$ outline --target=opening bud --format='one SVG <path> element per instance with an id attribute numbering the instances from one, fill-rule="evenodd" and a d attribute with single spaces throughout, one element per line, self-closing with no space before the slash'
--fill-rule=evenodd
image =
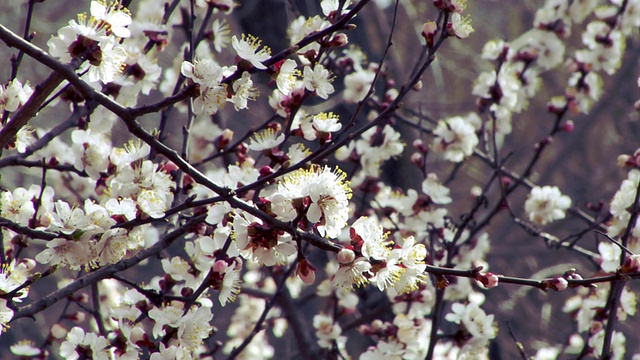
<path id="1" fill-rule="evenodd" d="M 435 35 L 436 35 L 438 31 L 437 24 L 433 21 L 427 21 L 423 26 L 421 34 L 425 38 L 427 47 L 431 48 L 434 44 Z"/>
<path id="2" fill-rule="evenodd" d="M 337 257 L 338 262 L 345 265 L 348 264 L 352 263 L 355 259 L 355 254 L 353 250 L 347 249 L 346 248 L 341 250 L 338 252 Z"/>

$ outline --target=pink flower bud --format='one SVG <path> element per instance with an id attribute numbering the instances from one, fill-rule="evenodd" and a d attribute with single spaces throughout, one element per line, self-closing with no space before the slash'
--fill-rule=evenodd
<path id="1" fill-rule="evenodd" d="M 296 273 L 304 283 L 309 284 L 313 284 L 315 280 L 316 268 L 305 258 L 304 258 L 298 262 L 296 269 Z"/>
<path id="2" fill-rule="evenodd" d="M 260 175 L 261 178 L 265 177 L 273 173 L 273 169 L 269 166 L 265 165 L 266 166 L 261 167 L 259 171 Z"/>
<path id="3" fill-rule="evenodd" d="M 215 262 L 213 266 L 213 270 L 218 273 L 224 273 L 227 266 L 227 265 L 226 261 L 222 260 L 219 260 Z"/>
<path id="4" fill-rule="evenodd" d="M 546 281 L 548 287 L 556 291 L 561 291 L 565 290 L 568 286 L 568 281 L 564 278 L 560 276 L 558 276 L 550 280 Z"/>
<path id="5" fill-rule="evenodd" d="M 427 47 L 432 47 L 434 44 L 435 35 L 437 34 L 438 30 L 437 24 L 433 21 L 427 21 L 423 26 L 421 35 L 424 37 L 426 41 Z"/>
<path id="6" fill-rule="evenodd" d="M 482 283 L 485 288 L 490 289 L 498 286 L 499 280 L 499 279 L 497 275 L 490 272 L 489 272 L 485 274 L 480 273 L 476 275 L 476 280 Z"/>
<path id="7" fill-rule="evenodd" d="M 226 145 L 228 145 L 233 137 L 234 132 L 228 129 L 225 129 L 222 133 L 217 139 L 217 146 L 219 150 L 223 149 Z"/>
<path id="8" fill-rule="evenodd" d="M 83 322 L 86 318 L 86 314 L 83 312 L 82 312 L 76 311 L 78 312 L 71 313 L 66 315 L 66 318 L 77 323 Z"/>
<path id="9" fill-rule="evenodd" d="M 418 150 L 423 153 L 427 153 L 428 152 L 428 148 L 427 147 L 421 139 L 417 139 L 413 141 L 413 144 L 412 144 L 415 149 Z"/>
<path id="10" fill-rule="evenodd" d="M 632 255 L 627 258 L 626 258 L 624 263 L 618 270 L 619 273 L 624 274 L 635 273 L 640 271 L 640 255 Z"/>
<path id="11" fill-rule="evenodd" d="M 562 127 L 562 130 L 566 132 L 571 132 L 575 129 L 575 125 L 573 121 L 571 120 L 567 120 Z"/>
<path id="12" fill-rule="evenodd" d="M 604 325 L 602 321 L 593 321 L 590 328 L 590 333 L 593 334 L 594 334 L 600 331 L 604 328 Z"/>
<path id="13" fill-rule="evenodd" d="M 348 38 L 346 34 L 342 33 L 337 33 L 337 34 L 333 36 L 327 45 L 330 47 L 342 47 L 347 45 L 348 43 Z"/>
<path id="14" fill-rule="evenodd" d="M 418 153 L 419 152 L 414 152 L 411 156 L 411 162 L 419 168 L 422 168 L 423 166 L 423 158 L 422 154 Z"/>

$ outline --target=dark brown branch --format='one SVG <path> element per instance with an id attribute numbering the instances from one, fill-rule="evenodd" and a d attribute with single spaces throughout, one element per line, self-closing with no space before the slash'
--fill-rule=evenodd
<path id="1" fill-rule="evenodd" d="M 184 88 L 178 93 L 174 95 L 164 98 L 156 103 L 147 105 L 140 106 L 135 108 L 130 108 L 129 112 L 132 117 L 139 117 L 146 114 L 153 113 L 157 112 L 166 108 L 179 102 L 187 99 L 193 96 L 197 85 L 193 84 Z"/>
<path id="2" fill-rule="evenodd" d="M 7 124 L 7 125 L 0 130 L 0 148 L 3 148 L 14 140 L 19 130 L 33 118 L 39 110 L 41 105 L 47 98 L 64 79 L 62 75 L 55 71 L 53 71 L 43 82 L 36 86 L 34 91 L 29 99 L 14 115 Z M 4 26 L 0 25 L 0 33 L 2 30 Z"/>
<path id="3" fill-rule="evenodd" d="M 67 164 L 62 164 L 52 165 L 42 161 L 32 160 L 28 160 L 18 157 L 8 157 L 0 161 L 0 168 L 10 166 L 21 166 L 29 168 L 39 168 L 57 170 L 55 171 L 70 173 L 75 173 L 83 177 L 88 177 L 88 173 L 87 175 L 86 172 L 76 169 L 73 165 Z"/>
<path id="4" fill-rule="evenodd" d="M 33 229 L 29 227 L 22 226 L 16 223 L 5 218 L 0 217 L 0 226 L 11 230 L 19 234 L 27 236 L 31 238 L 37 239 L 50 240 L 60 237 L 59 234 L 38 230 Z"/>

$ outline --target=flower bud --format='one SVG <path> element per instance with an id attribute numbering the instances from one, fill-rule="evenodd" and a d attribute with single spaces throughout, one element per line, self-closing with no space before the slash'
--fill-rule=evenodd
<path id="1" fill-rule="evenodd" d="M 427 21 L 423 26 L 421 34 L 425 38 L 427 47 L 431 48 L 434 44 L 435 35 L 437 34 L 438 30 L 437 24 L 433 21 Z"/>
<path id="2" fill-rule="evenodd" d="M 573 121 L 571 120 L 567 120 L 560 129 L 566 132 L 571 132 L 575 129 L 575 125 Z"/>
<path id="3" fill-rule="evenodd" d="M 549 136 L 534 145 L 534 149 L 536 150 L 540 149 L 540 148 L 550 144 L 553 142 L 553 138 Z"/>
<path id="4" fill-rule="evenodd" d="M 381 320 L 377 319 L 371 323 L 371 327 L 375 330 L 380 330 L 384 328 L 384 324 Z"/>
<path id="5" fill-rule="evenodd" d="M 506 188 L 512 185 L 513 184 L 513 180 L 510 177 L 504 176 L 501 179 L 501 183 L 504 188 Z"/>
<path id="6" fill-rule="evenodd" d="M 411 156 L 411 162 L 416 166 L 419 168 L 422 168 L 423 166 L 423 155 L 418 152 L 414 152 Z"/>
<path id="7" fill-rule="evenodd" d="M 374 111 L 370 111 L 367 116 L 367 120 L 370 121 L 372 121 L 378 117 L 378 112 Z"/>
<path id="8" fill-rule="evenodd" d="M 620 167 L 624 167 L 628 165 L 632 160 L 631 156 L 624 154 L 617 156 L 617 165 Z"/>
<path id="9" fill-rule="evenodd" d="M 215 262 L 213 266 L 213 271 L 217 272 L 218 273 L 224 273 L 228 265 L 226 261 L 222 260 L 219 260 Z"/>
<path id="10" fill-rule="evenodd" d="M 224 147 L 228 145 L 233 137 L 234 132 L 228 129 L 225 129 L 222 133 L 218 138 L 217 140 L 217 144 L 218 150 L 220 150 L 224 149 Z"/>
<path id="11" fill-rule="evenodd" d="M 78 323 L 85 321 L 86 317 L 86 313 L 77 311 L 66 315 L 65 318 L 75 322 Z"/>
<path id="12" fill-rule="evenodd" d="M 348 38 L 346 34 L 342 33 L 336 33 L 327 44 L 328 47 L 342 47 L 347 45 L 348 43 Z"/>
<path id="13" fill-rule="evenodd" d="M 428 148 L 421 139 L 415 139 L 412 144 L 415 149 L 420 151 L 422 153 L 426 153 L 428 152 Z"/>
<path id="14" fill-rule="evenodd" d="M 348 249 L 344 248 L 346 249 L 341 249 L 337 255 L 337 259 L 339 263 L 344 264 L 348 264 L 352 263 L 355 259 L 355 254 L 353 250 Z"/>
<path id="15" fill-rule="evenodd" d="M 632 255 L 625 259 L 625 260 L 624 264 L 619 267 L 618 272 L 622 274 L 636 273 L 640 271 L 640 255 Z"/>
<path id="16" fill-rule="evenodd" d="M 266 165 L 262 167 L 261 167 L 259 171 L 261 179 L 273 173 L 273 169 L 270 166 Z"/>
<path id="17" fill-rule="evenodd" d="M 482 283 L 485 288 L 490 289 L 495 287 L 498 286 L 499 280 L 499 279 L 497 275 L 490 272 L 485 273 L 487 274 L 482 274 L 480 273 L 476 275 L 475 279 L 480 282 Z"/>
<path id="18" fill-rule="evenodd" d="M 394 88 L 390 88 L 385 94 L 385 101 L 391 102 L 395 100 L 399 94 L 398 90 Z"/>
<path id="19" fill-rule="evenodd" d="M 188 287 L 183 287 L 180 291 L 180 295 L 184 297 L 189 297 L 193 295 L 194 291 L 192 288 Z"/>
<path id="20" fill-rule="evenodd" d="M 564 112 L 565 108 L 567 105 L 567 101 L 566 97 L 562 96 L 555 96 L 557 97 L 553 97 L 547 105 L 547 110 L 551 113 L 557 114 L 561 114 Z"/>
<path id="21" fill-rule="evenodd" d="M 66 337 L 68 331 L 61 325 L 59 323 L 55 323 L 51 329 L 51 334 L 53 338 L 58 339 L 62 339 Z"/>
<path id="22" fill-rule="evenodd" d="M 550 288 L 556 291 L 561 291 L 565 290 L 568 286 L 568 281 L 564 278 L 560 276 L 558 276 L 550 280 L 545 281 L 547 288 Z"/>
<path id="23" fill-rule="evenodd" d="M 309 284 L 313 284 L 315 280 L 316 276 L 316 269 L 305 257 L 298 262 L 296 269 L 296 273 L 304 283 Z"/>
<path id="24" fill-rule="evenodd" d="M 593 321 L 590 328 L 590 333 L 593 334 L 594 334 L 600 331 L 604 328 L 604 325 L 602 321 Z"/>

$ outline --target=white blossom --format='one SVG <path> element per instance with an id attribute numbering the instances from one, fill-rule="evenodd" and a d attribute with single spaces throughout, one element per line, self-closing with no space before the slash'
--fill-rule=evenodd
<path id="1" fill-rule="evenodd" d="M 7 330 L 9 321 L 13 318 L 14 312 L 12 309 L 7 306 L 7 302 L 9 302 L 5 299 L 0 299 L 0 334 L 1 334 Z"/>
<path id="2" fill-rule="evenodd" d="M 262 62 L 270 58 L 271 52 L 267 46 L 261 48 L 261 40 L 254 36 L 243 34 L 240 40 L 234 35 L 231 40 L 232 46 L 239 57 L 251 63 L 255 68 L 263 70 L 267 68 Z"/>
<path id="3" fill-rule="evenodd" d="M 300 75 L 301 75 L 299 70 L 297 70 L 297 64 L 294 60 L 290 59 L 286 59 L 280 66 L 278 74 L 276 78 L 276 84 L 279 91 L 284 95 L 290 95 L 296 84 Z"/>
<path id="4" fill-rule="evenodd" d="M 472 154 L 474 148 L 478 145 L 479 141 L 476 133 L 480 120 L 477 114 L 471 113 L 465 118 L 458 116 L 439 121 L 437 126 L 433 133 L 436 137 L 432 144 L 432 148 L 437 152 L 442 154 L 446 160 L 454 162 L 460 162 L 466 157 Z"/>
<path id="5" fill-rule="evenodd" d="M 107 339 L 92 332 L 86 332 L 81 328 L 76 326 L 69 331 L 64 342 L 60 346 L 60 355 L 66 359 L 74 360 L 79 359 L 84 357 L 84 353 L 88 350 L 92 354 L 92 358 L 98 360 L 107 360 L 111 357 L 107 349 L 109 343 Z"/>
<path id="6" fill-rule="evenodd" d="M 361 101 L 364 99 L 372 84 L 376 73 L 370 68 L 368 69 L 361 69 L 349 74 L 344 77 L 344 81 L 345 89 L 343 95 L 344 100 L 348 103 L 353 103 Z"/>
<path id="7" fill-rule="evenodd" d="M 494 322 L 494 315 L 487 315 L 476 303 L 472 302 L 467 305 L 459 303 L 454 303 L 451 309 L 452 313 L 447 314 L 444 318 L 448 321 L 463 325 L 472 337 L 466 343 L 460 352 L 474 352 L 487 346 L 489 340 L 494 338 L 497 334 L 496 328 Z"/>
<path id="8" fill-rule="evenodd" d="M 278 147 L 285 139 L 284 134 L 280 134 L 272 128 L 268 128 L 254 134 L 251 138 L 248 147 L 250 150 L 257 151 L 262 151 L 272 149 Z"/>
<path id="9" fill-rule="evenodd" d="M 228 101 L 234 104 L 235 111 L 248 108 L 248 100 L 253 100 L 257 97 L 258 93 L 254 87 L 249 72 L 243 72 L 241 78 L 235 81 L 232 86 L 233 93 L 232 97 Z"/>
<path id="10" fill-rule="evenodd" d="M 531 191 L 525 203 L 525 211 L 530 221 L 532 221 L 540 225 L 544 225 L 555 220 L 563 219 L 565 216 L 565 212 L 571 205 L 571 198 L 561 193 L 557 186 L 546 186 L 542 187 L 536 186 Z"/>
<path id="11" fill-rule="evenodd" d="M 23 226 L 28 226 L 30 221 L 35 213 L 35 209 L 33 200 L 38 194 L 24 188 L 18 187 L 13 192 L 9 191 L 3 191 L 0 195 L 0 215 Z"/>
<path id="12" fill-rule="evenodd" d="M 422 183 L 422 191 L 432 199 L 430 200 L 436 204 L 442 204 L 442 205 L 451 203 L 452 199 L 450 196 L 450 190 L 445 186 L 441 184 L 436 174 L 431 172 L 427 177 Z"/>
<path id="13" fill-rule="evenodd" d="M 463 16 L 458 13 L 453 13 L 451 16 L 451 31 L 452 35 L 454 35 L 459 38 L 467 38 L 474 30 L 471 24 L 471 20 L 469 15 L 463 17 Z"/>
<path id="14" fill-rule="evenodd" d="M 339 346 L 343 346 L 346 342 L 346 337 L 341 335 L 342 330 L 338 323 L 328 316 L 323 314 L 316 314 L 313 319 L 313 326 L 316 330 L 316 335 L 318 338 L 318 343 L 321 348 L 331 349 L 334 345 L 334 342 L 338 342 Z"/>
<path id="15" fill-rule="evenodd" d="M 323 99 L 327 99 L 329 95 L 334 92 L 334 86 L 331 84 L 332 80 L 330 72 L 320 64 L 316 64 L 312 69 L 310 66 L 305 66 L 303 72 L 303 79 L 305 88 L 310 91 L 315 93 L 319 97 Z"/>
<path id="16" fill-rule="evenodd" d="M 27 102 L 33 91 L 28 82 L 23 85 L 20 81 L 16 80 L 12 80 L 6 85 L 0 85 L 0 111 L 9 111 L 11 112 L 17 110 L 19 106 Z"/>
<path id="17" fill-rule="evenodd" d="M 132 23 L 131 17 L 127 10 L 122 7 L 118 2 L 111 2 L 107 4 L 99 1 L 92 1 L 90 7 L 91 16 L 100 22 L 104 26 L 108 28 L 108 32 L 112 33 L 116 36 L 122 38 L 127 38 L 131 36 L 131 31 L 126 27 Z"/>

